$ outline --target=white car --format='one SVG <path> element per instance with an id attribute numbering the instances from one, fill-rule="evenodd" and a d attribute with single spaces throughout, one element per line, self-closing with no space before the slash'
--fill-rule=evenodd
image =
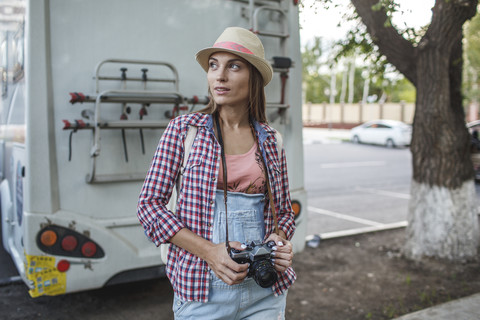
<path id="1" fill-rule="evenodd" d="M 406 146 L 410 145 L 412 132 L 412 126 L 400 121 L 392 120 L 372 120 L 351 129 L 350 134 L 351 141 L 354 143 L 360 143 L 384 145 L 387 147 L 392 148 L 399 146 Z"/>

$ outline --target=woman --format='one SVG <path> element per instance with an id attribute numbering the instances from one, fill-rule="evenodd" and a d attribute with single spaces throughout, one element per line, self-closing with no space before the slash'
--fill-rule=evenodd
<path id="1" fill-rule="evenodd" d="M 265 60 L 263 46 L 257 36 L 245 29 L 234 27 L 225 30 L 212 47 L 199 51 L 195 57 L 207 74 L 210 103 L 204 110 L 175 118 L 170 123 L 160 141 L 140 196 L 137 213 L 148 237 L 157 245 L 170 242 L 166 270 L 175 294 L 173 310 L 177 319 L 283 319 L 287 291 L 297 276 L 291 267 L 293 255 L 290 240 L 295 229 L 289 194 L 285 152 L 277 152 L 275 130 L 266 124 L 264 87 L 271 80 L 273 72 L 269 62 Z M 271 288 L 262 288 L 248 276 L 249 263 L 237 264 L 230 256 L 226 246 L 240 251 L 245 249 L 244 243 L 255 240 L 275 242 L 273 266 L 279 278 Z M 198 129 L 185 168 L 181 168 L 183 161 L 185 136 L 192 125 Z M 165 208 L 180 172 L 183 176 L 175 214 Z M 273 214 L 268 192 L 270 186 L 275 209 Z M 278 224 L 278 235 L 274 232 Z"/>

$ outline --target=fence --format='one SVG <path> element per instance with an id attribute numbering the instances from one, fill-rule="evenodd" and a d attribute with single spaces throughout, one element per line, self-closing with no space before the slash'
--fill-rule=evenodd
<path id="1" fill-rule="evenodd" d="M 308 103 L 303 106 L 303 124 L 309 126 L 322 126 L 322 125 L 346 127 L 352 126 L 367 121 L 377 119 L 385 119 L 396 120 L 412 124 L 414 115 L 415 103 L 397 103 L 375 104 L 325 104 L 314 104 Z"/>

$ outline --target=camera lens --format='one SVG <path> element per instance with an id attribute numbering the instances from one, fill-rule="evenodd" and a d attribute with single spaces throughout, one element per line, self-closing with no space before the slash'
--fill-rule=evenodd
<path id="1" fill-rule="evenodd" d="M 264 288 L 272 287 L 277 281 L 278 277 L 276 271 L 273 267 L 271 261 L 266 259 L 254 262 L 251 268 L 253 272 L 253 278 L 257 284 Z"/>

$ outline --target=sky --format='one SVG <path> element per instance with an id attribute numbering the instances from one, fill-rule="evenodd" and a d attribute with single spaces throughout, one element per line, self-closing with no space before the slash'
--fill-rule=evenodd
<path id="1" fill-rule="evenodd" d="M 349 0 L 335 0 L 336 3 L 341 5 L 336 8 L 331 8 L 327 11 L 320 5 L 316 5 L 316 9 L 310 7 L 315 0 L 303 0 L 304 7 L 300 15 L 301 35 L 301 40 L 302 46 L 308 42 L 316 36 L 321 38 L 326 42 L 330 42 L 341 39 L 349 29 L 349 24 L 342 18 L 343 12 L 348 11 Z M 404 14 L 396 14 L 393 19 L 393 24 L 401 24 L 405 23 L 410 27 L 418 27 L 427 24 L 431 19 L 431 9 L 434 4 L 435 0 L 396 0 L 400 6 L 400 10 L 404 11 Z M 341 22 L 341 26 L 337 25 Z"/>

